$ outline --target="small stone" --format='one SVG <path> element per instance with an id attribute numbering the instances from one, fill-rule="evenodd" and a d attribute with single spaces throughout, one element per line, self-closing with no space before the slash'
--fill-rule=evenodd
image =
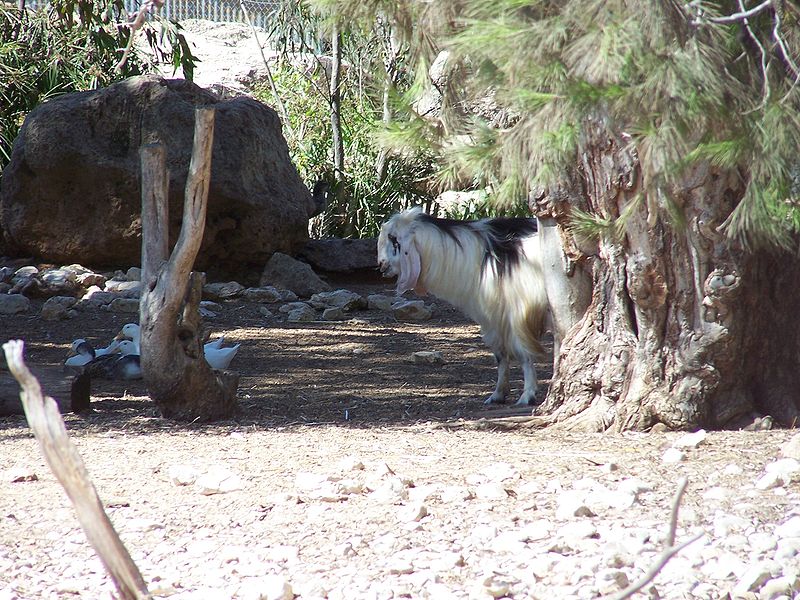
<path id="1" fill-rule="evenodd" d="M 283 314 L 287 314 L 293 311 L 307 308 L 311 308 L 307 303 L 303 302 L 289 302 L 284 304 L 279 307 L 278 311 Z"/>
<path id="2" fill-rule="evenodd" d="M 800 463 L 798 460 L 791 458 L 785 458 L 765 464 L 765 471 L 768 473 L 776 473 L 780 474 L 786 483 L 790 483 L 799 472 L 800 474 Z"/>
<path id="3" fill-rule="evenodd" d="M 227 493 L 240 490 L 244 488 L 244 484 L 240 477 L 224 467 L 220 466 L 214 466 L 205 474 L 196 479 L 195 485 L 199 488 L 199 492 L 203 495 L 210 495 L 223 493 Z"/>
<path id="4" fill-rule="evenodd" d="M 774 552 L 773 559 L 777 561 L 781 561 L 791 559 L 799 554 L 800 554 L 800 537 L 789 537 L 785 538 L 777 539 L 775 554 Z"/>
<path id="5" fill-rule="evenodd" d="M 785 443 L 781 447 L 781 455 L 787 458 L 792 458 L 796 460 L 800 460 L 800 433 L 796 434 Z"/>
<path id="6" fill-rule="evenodd" d="M 38 477 L 32 469 L 20 467 L 14 467 L 5 472 L 3 479 L 9 482 L 14 483 L 37 481 Z"/>
<path id="7" fill-rule="evenodd" d="M 239 589 L 236 597 L 245 600 L 292 600 L 295 596 L 291 585 L 287 579 L 281 575 L 266 575 L 258 578 L 250 578 L 246 579 Z"/>
<path id="8" fill-rule="evenodd" d="M 662 456 L 662 463 L 667 464 L 675 464 L 683 461 L 686 459 L 686 455 L 680 450 L 673 447 L 666 450 Z"/>
<path id="9" fill-rule="evenodd" d="M 125 275 L 128 281 L 141 281 L 141 268 L 137 267 L 131 267 L 126 271 Z"/>
<path id="10" fill-rule="evenodd" d="M 475 492 L 476 497 L 483 500 L 508 500 L 509 495 L 505 487 L 500 482 L 486 482 L 476 487 Z"/>
<path id="11" fill-rule="evenodd" d="M 701 429 L 696 432 L 684 435 L 673 442 L 672 446 L 673 448 L 688 449 L 696 448 L 706 439 L 707 435 L 706 430 Z"/>
<path id="12" fill-rule="evenodd" d="M 316 313 L 313 308 L 301 302 L 302 306 L 288 312 L 287 317 L 287 322 L 310 322 L 316 320 Z"/>
<path id="13" fill-rule="evenodd" d="M 41 319 L 49 321 L 53 321 L 65 319 L 69 317 L 69 309 L 77 303 L 77 299 L 70 296 L 55 296 L 50 298 L 43 304 L 41 312 Z"/>
<path id="14" fill-rule="evenodd" d="M 787 575 L 768 580 L 764 584 L 759 591 L 759 596 L 760 600 L 771 600 L 776 599 L 782 596 L 790 597 L 800 589 L 800 582 L 796 575 Z"/>
<path id="15" fill-rule="evenodd" d="M 168 475 L 173 484 L 178 486 L 182 486 L 194 484 L 200 475 L 199 471 L 193 467 L 186 465 L 172 465 L 169 469 Z"/>
<path id="16" fill-rule="evenodd" d="M 266 318 L 270 318 L 274 316 L 274 314 L 270 309 L 265 306 L 259 306 L 257 310 L 258 310 L 258 313 Z"/>
<path id="17" fill-rule="evenodd" d="M 245 290 L 244 286 L 234 281 L 226 282 L 210 283 L 203 286 L 203 297 L 215 301 L 221 301 L 235 298 L 241 295 Z"/>
<path id="18" fill-rule="evenodd" d="M 443 355 L 440 351 L 419 351 L 412 354 L 412 363 L 419 364 L 440 365 L 445 363 Z"/>
<path id="19" fill-rule="evenodd" d="M 342 289 L 332 291 L 316 293 L 311 296 L 310 301 L 311 305 L 318 309 L 322 309 L 327 307 L 338 308 L 345 312 L 349 312 L 365 308 L 367 303 L 362 296 L 354 292 Z"/>
<path id="20" fill-rule="evenodd" d="M 585 494 L 581 491 L 564 491 L 558 498 L 558 505 L 556 509 L 556 518 L 560 520 L 567 520 L 576 517 L 592 517 L 596 514 L 586 505 Z"/>
<path id="21" fill-rule="evenodd" d="M 242 296 L 248 301 L 257 302 L 275 303 L 284 300 L 280 290 L 272 286 L 263 286 L 265 287 L 247 288 L 242 292 Z"/>
<path id="22" fill-rule="evenodd" d="M 132 314 L 138 314 L 140 303 L 138 299 L 132 298 L 115 298 L 108 306 L 110 311 L 119 313 Z"/>
<path id="23" fill-rule="evenodd" d="M 775 535 L 779 538 L 800 538 L 800 516 L 794 516 L 775 528 Z"/>
<path id="24" fill-rule="evenodd" d="M 565 541 L 570 544 L 574 544 L 578 541 L 591 538 L 597 537 L 597 529 L 594 524 L 586 520 L 567 523 L 557 530 L 556 534 Z"/>
<path id="25" fill-rule="evenodd" d="M 28 298 L 21 294 L 4 294 L 0 296 L 0 314 L 9 315 L 27 312 L 30 308 L 31 304 Z"/>
<path id="26" fill-rule="evenodd" d="M 746 570 L 734 587 L 734 593 L 758 592 L 763 585 L 771 578 L 771 571 L 764 565 L 760 564 L 756 564 Z"/>
<path id="27" fill-rule="evenodd" d="M 488 595 L 494 598 L 502 598 L 508 596 L 511 588 L 511 583 L 495 575 L 490 575 L 485 577 L 480 581 L 480 585 Z"/>
<path id="28" fill-rule="evenodd" d="M 416 503 L 405 506 L 398 512 L 398 517 L 401 522 L 419 521 L 428 515 L 427 507 L 421 503 Z"/>
<path id="29" fill-rule="evenodd" d="M 111 279 L 113 280 L 107 280 L 105 286 L 105 291 L 113 292 L 125 298 L 139 298 L 141 291 L 141 281 L 126 281 L 128 280 L 121 281 Z"/>
<path id="30" fill-rule="evenodd" d="M 388 296 L 381 294 L 372 294 L 367 297 L 368 310 L 376 310 L 385 312 L 389 312 L 392 308 L 392 305 L 397 302 L 397 298 Z"/>
<path id="31" fill-rule="evenodd" d="M 776 472 L 768 472 L 758 479 L 755 483 L 755 487 L 760 490 L 766 490 L 778 488 L 785 485 L 786 481 L 782 473 Z"/>
<path id="32" fill-rule="evenodd" d="M 430 319 L 432 315 L 432 310 L 423 303 L 425 302 L 418 300 L 406 301 L 396 303 L 391 306 L 393 315 L 397 320 L 404 321 L 422 321 Z"/>
<path id="33" fill-rule="evenodd" d="M 84 288 L 89 288 L 96 285 L 98 288 L 105 285 L 106 279 L 103 275 L 91 272 L 78 274 L 76 277 L 76 283 Z"/>
<path id="34" fill-rule="evenodd" d="M 326 321 L 340 321 L 346 319 L 346 315 L 342 309 L 337 307 L 331 307 L 323 310 L 322 319 Z"/>

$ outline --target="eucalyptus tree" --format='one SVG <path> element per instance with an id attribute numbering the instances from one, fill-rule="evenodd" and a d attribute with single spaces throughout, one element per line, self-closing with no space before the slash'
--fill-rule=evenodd
<path id="1" fill-rule="evenodd" d="M 800 352 L 798 230 L 800 226 L 800 4 L 789 0 L 744 1 L 540 0 L 440 0 L 399 2 L 330 0 L 341 13 L 352 18 L 379 10 L 392 14 L 416 49 L 422 75 L 437 55 L 447 63 L 441 111 L 434 122 L 413 114 L 386 137 L 397 147 L 427 149 L 440 155 L 440 179 L 489 186 L 499 204 L 523 200 L 544 225 L 542 238 L 551 276 L 550 301 L 566 335 L 548 397 L 538 410 L 563 426 L 590 430 L 713 427 L 733 426 L 765 413 L 786 425 L 794 425 L 800 410 L 797 367 Z"/>

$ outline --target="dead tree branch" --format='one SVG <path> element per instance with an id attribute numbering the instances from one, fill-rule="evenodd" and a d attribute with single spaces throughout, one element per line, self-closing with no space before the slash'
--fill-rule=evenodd
<path id="1" fill-rule="evenodd" d="M 146 0 L 138 11 L 134 15 L 134 19 L 129 25 L 131 29 L 127 45 L 119 61 L 115 66 L 116 72 L 121 72 L 127 60 L 132 49 L 135 38 L 138 31 L 143 26 L 147 16 L 156 9 L 164 5 L 165 0 Z"/>
<path id="2" fill-rule="evenodd" d="M 23 356 L 24 344 L 22 340 L 12 340 L 2 345 L 9 369 L 21 387 L 21 397 L 28 423 L 53 473 L 66 492 L 75 509 L 78 520 L 92 546 L 99 556 L 123 600 L 146 600 L 152 598 L 139 571 L 109 520 L 77 449 L 68 436 L 64 422 L 53 398 L 43 396 L 40 384 L 25 364 Z"/>
<path id="3" fill-rule="evenodd" d="M 643 588 L 657 576 L 670 559 L 683 549 L 704 535 L 699 533 L 682 543 L 675 545 L 679 506 L 689 480 L 684 477 L 679 481 L 678 488 L 672 500 L 668 533 L 664 543 L 664 548 L 650 567 L 641 578 L 613 596 L 608 596 L 606 600 L 624 600 L 631 597 Z"/>

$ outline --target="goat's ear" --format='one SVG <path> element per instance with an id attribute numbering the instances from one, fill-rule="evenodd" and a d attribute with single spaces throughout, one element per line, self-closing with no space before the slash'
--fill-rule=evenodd
<path id="1" fill-rule="evenodd" d="M 413 235 L 409 235 L 401 242 L 400 271 L 397 283 L 397 294 L 402 295 L 405 291 L 412 290 L 418 287 L 418 283 L 421 267 L 421 262 L 419 253 Z"/>

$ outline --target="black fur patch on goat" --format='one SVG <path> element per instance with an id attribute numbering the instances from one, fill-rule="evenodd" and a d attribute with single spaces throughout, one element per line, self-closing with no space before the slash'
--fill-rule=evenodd
<path id="1" fill-rule="evenodd" d="M 487 246 L 482 265 L 483 273 L 491 266 L 500 278 L 507 275 L 518 265 L 522 257 L 522 240 L 537 232 L 537 224 L 535 219 L 519 218 L 495 218 L 483 222 L 486 229 L 486 240 Z"/>
<path id="2" fill-rule="evenodd" d="M 417 218 L 420 221 L 434 226 L 450 237 L 460 248 L 461 242 L 455 232 L 461 229 L 472 229 L 476 221 L 464 221 L 452 219 L 434 217 L 425 213 L 420 213 Z"/>

